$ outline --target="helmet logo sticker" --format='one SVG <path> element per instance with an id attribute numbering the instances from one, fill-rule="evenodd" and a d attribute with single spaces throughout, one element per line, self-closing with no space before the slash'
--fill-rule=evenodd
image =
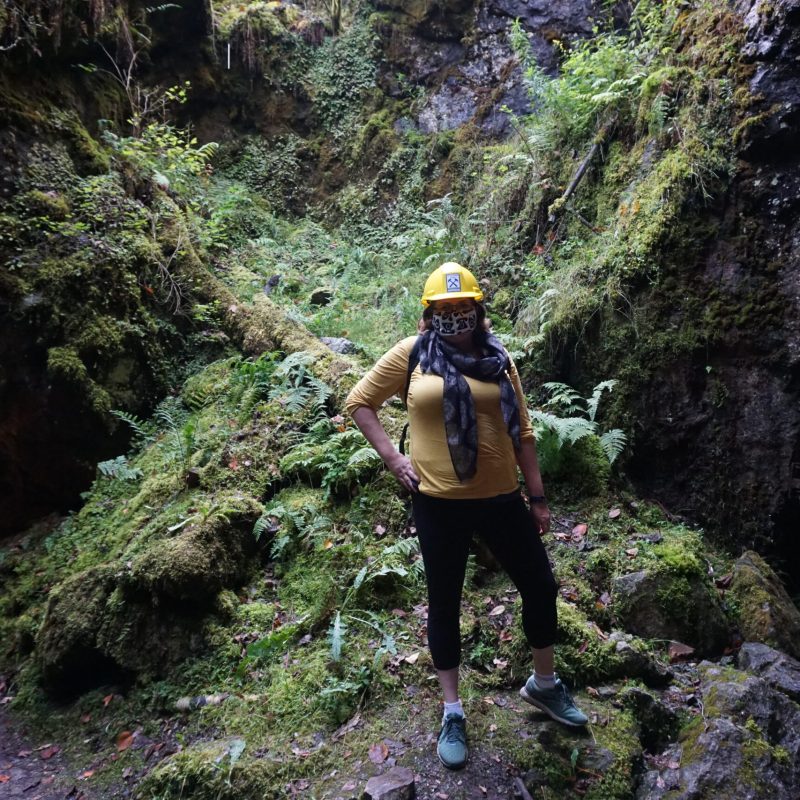
<path id="1" fill-rule="evenodd" d="M 460 274 L 456 273 L 450 273 L 446 275 L 446 292 L 461 292 L 461 278 Z"/>

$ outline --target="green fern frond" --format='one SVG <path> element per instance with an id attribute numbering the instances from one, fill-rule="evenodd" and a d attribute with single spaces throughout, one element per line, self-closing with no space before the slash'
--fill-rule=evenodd
<path id="1" fill-rule="evenodd" d="M 543 384 L 544 389 L 550 392 L 551 396 L 546 403 L 547 407 L 560 409 L 565 413 L 585 413 L 585 402 L 579 392 L 566 384 L 558 382 L 548 382 Z"/>
<path id="2" fill-rule="evenodd" d="M 338 662 L 341 660 L 347 626 L 343 622 L 340 611 L 337 611 L 329 630 L 328 636 L 331 648 L 331 657 L 334 662 Z"/>
<path id="3" fill-rule="evenodd" d="M 562 418 L 550 413 L 535 409 L 530 412 L 531 418 L 537 427 L 552 431 L 557 437 L 559 447 L 565 443 L 573 444 L 585 436 L 596 433 L 596 423 L 581 417 L 574 417 Z"/>
<path id="4" fill-rule="evenodd" d="M 594 421 L 601 396 L 604 390 L 608 390 L 610 393 L 618 381 L 612 379 L 604 381 L 598 384 L 594 388 L 592 396 L 586 401 L 588 413 L 590 420 Z"/>
<path id="5" fill-rule="evenodd" d="M 126 481 L 135 480 L 142 477 L 143 473 L 141 469 L 137 467 L 130 467 L 126 456 L 122 455 L 112 459 L 98 463 L 97 467 L 100 474 L 107 478 Z"/>
<path id="6" fill-rule="evenodd" d="M 133 432 L 133 444 L 136 449 L 152 442 L 155 438 L 151 427 L 148 423 L 134 415 L 121 410 L 111 410 L 110 412 L 113 416 L 127 424 Z"/>
<path id="7" fill-rule="evenodd" d="M 610 463 L 614 462 L 624 449 L 627 443 L 627 438 L 625 433 L 620 429 L 615 429 L 605 432 L 600 438 L 600 443 Z"/>

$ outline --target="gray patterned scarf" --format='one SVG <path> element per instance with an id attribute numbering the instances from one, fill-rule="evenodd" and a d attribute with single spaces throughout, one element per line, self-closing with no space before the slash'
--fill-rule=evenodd
<path id="1" fill-rule="evenodd" d="M 455 473 L 462 482 L 474 476 L 476 471 L 478 445 L 477 434 L 477 420 L 472 395 L 464 376 L 483 381 L 493 381 L 499 383 L 501 409 L 509 434 L 516 450 L 520 445 L 520 413 L 514 388 L 507 374 L 510 362 L 506 350 L 494 335 L 476 333 L 476 339 L 482 350 L 489 353 L 477 359 L 468 355 L 449 343 L 434 330 L 429 330 L 422 334 L 420 353 L 420 368 L 422 373 L 431 373 L 441 376 L 444 382 L 443 401 L 443 413 L 448 446 Z"/>

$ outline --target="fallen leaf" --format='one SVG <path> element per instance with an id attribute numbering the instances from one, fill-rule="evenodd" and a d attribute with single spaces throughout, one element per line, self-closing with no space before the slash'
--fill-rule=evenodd
<path id="1" fill-rule="evenodd" d="M 327 550 L 333 547 L 334 542 L 330 539 L 326 539 L 323 545 L 323 549 Z"/>
<path id="2" fill-rule="evenodd" d="M 55 745 L 51 745 L 40 751 L 40 758 L 43 760 L 49 760 L 53 756 L 57 754 L 60 750 L 59 746 Z"/>
<path id="3" fill-rule="evenodd" d="M 332 735 L 332 739 L 335 741 L 343 737 L 347 733 L 355 729 L 360 724 L 360 714 L 358 711 L 350 720 L 345 723 Z"/>
<path id="4" fill-rule="evenodd" d="M 598 697 L 599 693 L 597 689 L 593 687 L 589 686 L 587 686 L 587 692 L 590 696 L 594 697 Z"/>
<path id="5" fill-rule="evenodd" d="M 480 791 L 484 794 L 487 794 L 488 790 L 485 786 L 481 785 L 479 785 L 479 787 Z"/>
<path id="6" fill-rule="evenodd" d="M 631 558 L 635 558 L 638 554 L 638 548 L 633 547 L 635 548 L 630 548 L 625 550 L 625 553 Z"/>
<path id="7" fill-rule="evenodd" d="M 489 613 L 489 616 L 497 616 L 501 614 L 505 611 L 505 606 L 501 604 L 492 609 Z"/>
<path id="8" fill-rule="evenodd" d="M 507 668 L 508 664 L 508 660 L 499 659 L 495 657 L 493 660 L 493 665 L 499 669 L 503 669 Z"/>
<path id="9" fill-rule="evenodd" d="M 374 529 L 374 531 L 376 535 L 381 536 L 385 534 L 386 533 L 386 529 L 383 525 L 379 524 L 377 524 Z"/>
<path id="10" fill-rule="evenodd" d="M 10 775 L 4 774 L 0 774 L 0 783 L 7 783 L 10 779 Z"/>
<path id="11" fill-rule="evenodd" d="M 133 742 L 133 734 L 129 731 L 123 731 L 118 735 L 116 743 L 117 745 L 117 751 L 120 752 L 127 750 Z"/>
<path id="12" fill-rule="evenodd" d="M 234 457 L 235 458 L 232 458 L 228 464 L 229 468 L 233 471 L 237 471 L 239 468 L 238 460 Z"/>
<path id="13" fill-rule="evenodd" d="M 587 533 L 588 529 L 588 525 L 585 523 L 579 523 L 573 527 L 572 532 L 573 537 L 581 538 Z"/>
<path id="14" fill-rule="evenodd" d="M 376 764 L 381 764 L 386 760 L 389 754 L 388 748 L 385 743 L 381 742 L 371 746 L 369 749 L 369 760 Z"/>
<path id="15" fill-rule="evenodd" d="M 671 769 L 676 770 L 680 768 L 680 763 L 676 761 L 669 761 L 667 765 L 668 768 Z"/>
<path id="16" fill-rule="evenodd" d="M 91 713 L 85 713 L 80 717 L 80 721 L 85 724 L 91 721 Z"/>
<path id="17" fill-rule="evenodd" d="M 730 585 L 732 581 L 732 574 L 730 573 L 716 579 L 715 582 L 716 587 L 722 589 L 727 589 Z"/>
<path id="18" fill-rule="evenodd" d="M 419 657 L 420 653 L 419 651 L 406 656 L 404 659 L 405 662 L 412 665 L 415 664 Z"/>
<path id="19" fill-rule="evenodd" d="M 671 663 L 691 657 L 695 652 L 693 647 L 679 642 L 671 641 L 668 648 L 669 659 Z"/>
<path id="20" fill-rule="evenodd" d="M 109 694 L 103 698 L 103 703 L 104 707 L 106 707 L 110 704 L 113 699 L 114 695 L 113 694 Z"/>
<path id="21" fill-rule="evenodd" d="M 81 779 L 86 779 L 91 778 L 94 774 L 94 770 L 86 770 L 80 775 Z"/>
<path id="22" fill-rule="evenodd" d="M 492 733 L 497 731 L 497 725 L 493 723 L 489 727 L 490 732 L 492 732 Z"/>
<path id="23" fill-rule="evenodd" d="M 17 755 L 18 758 L 26 758 L 31 755 L 32 751 L 30 750 L 22 749 L 24 750 L 19 751 Z"/>
<path id="24" fill-rule="evenodd" d="M 615 519 L 619 517 L 621 513 L 621 509 L 619 508 L 612 508 L 608 513 L 608 517 L 611 519 Z"/>

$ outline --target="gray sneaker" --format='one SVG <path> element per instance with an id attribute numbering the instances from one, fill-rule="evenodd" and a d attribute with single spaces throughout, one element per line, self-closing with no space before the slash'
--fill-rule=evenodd
<path id="1" fill-rule="evenodd" d="M 449 769 L 460 769 L 466 764 L 468 753 L 466 738 L 465 718 L 457 714 L 447 714 L 438 738 L 437 753 L 442 764 Z"/>
<path id="2" fill-rule="evenodd" d="M 535 706 L 557 721 L 570 726 L 579 727 L 585 725 L 588 721 L 587 716 L 577 708 L 568 689 L 560 679 L 556 679 L 556 686 L 552 689 L 540 689 L 536 687 L 533 675 L 520 690 L 521 697 L 527 702 Z"/>

